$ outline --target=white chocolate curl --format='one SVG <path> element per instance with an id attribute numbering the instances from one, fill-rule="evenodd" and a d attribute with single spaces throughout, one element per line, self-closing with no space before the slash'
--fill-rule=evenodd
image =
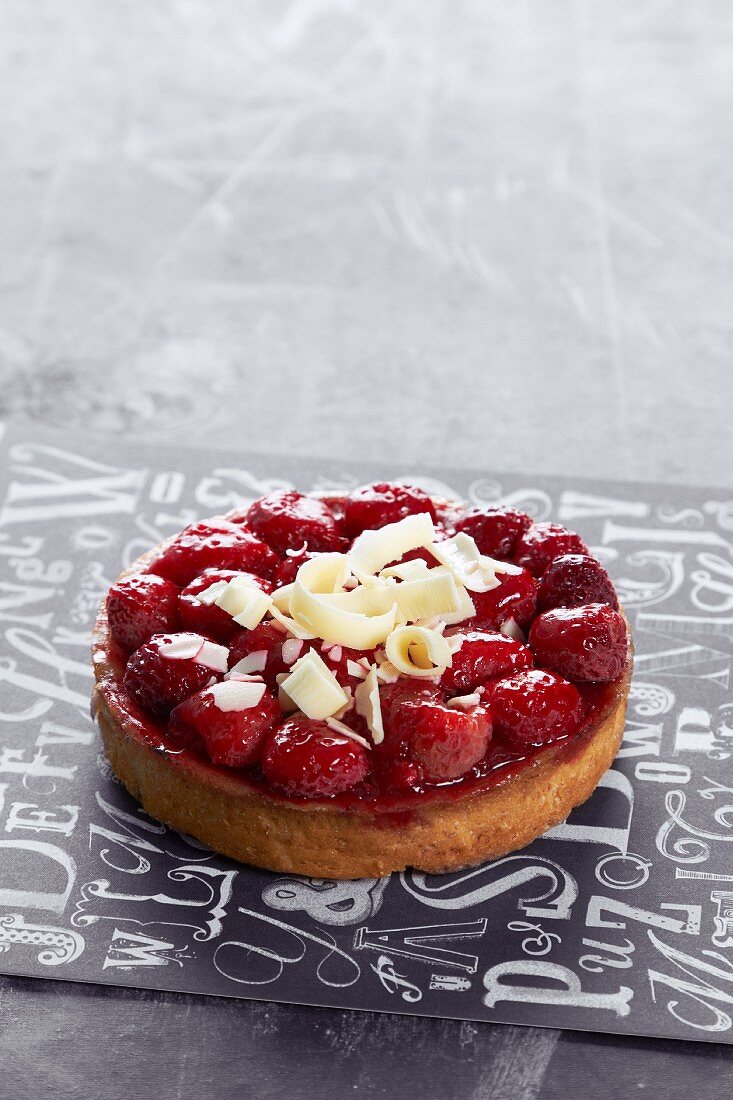
<path id="1" fill-rule="evenodd" d="M 385 647 L 386 655 L 392 666 L 402 675 L 420 678 L 438 678 L 452 663 L 452 654 L 448 642 L 438 630 L 412 625 L 397 627 L 387 638 Z"/>
<path id="2" fill-rule="evenodd" d="M 396 622 L 396 604 L 392 603 L 387 611 L 381 614 L 368 614 L 358 609 L 367 597 L 358 589 L 353 590 L 353 609 L 349 609 L 352 593 L 344 591 L 343 586 L 350 572 L 346 555 L 326 552 L 302 565 L 295 580 L 290 600 L 290 613 L 296 622 L 327 642 L 363 650 L 368 650 L 385 641 Z"/>

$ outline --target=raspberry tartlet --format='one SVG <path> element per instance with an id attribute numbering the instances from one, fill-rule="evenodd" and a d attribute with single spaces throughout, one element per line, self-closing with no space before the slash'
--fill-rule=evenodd
<path id="1" fill-rule="evenodd" d="M 608 575 L 577 534 L 506 508 L 471 508 L 431 498 L 415 486 L 378 483 L 344 496 L 276 492 L 247 508 L 195 524 L 142 557 L 111 586 L 94 629 L 95 709 L 113 771 L 149 814 L 229 857 L 272 870 L 328 878 L 374 877 L 411 867 L 434 873 L 463 868 L 523 847 L 588 798 L 615 757 L 622 737 L 632 662 L 631 634 Z"/>

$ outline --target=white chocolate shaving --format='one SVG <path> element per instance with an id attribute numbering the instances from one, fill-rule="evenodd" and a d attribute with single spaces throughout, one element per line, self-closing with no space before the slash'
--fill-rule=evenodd
<path id="1" fill-rule="evenodd" d="M 456 582 L 450 570 L 444 567 L 440 567 L 431 570 L 418 579 L 405 581 L 395 586 L 394 591 L 397 604 L 397 616 L 400 621 L 411 622 L 428 618 L 440 618 L 445 615 L 451 617 L 462 608 L 462 602 Z"/>
<path id="2" fill-rule="evenodd" d="M 396 618 L 396 606 L 381 614 L 369 615 L 361 611 L 348 609 L 349 601 L 355 600 L 357 608 L 364 597 L 358 588 L 347 594 L 340 588 L 347 576 L 348 566 L 344 554 L 322 554 L 302 565 L 294 583 L 290 604 L 291 615 L 300 625 L 325 641 L 357 649 L 371 649 L 385 640 L 394 626 Z M 347 603 L 347 608 L 333 605 L 335 596 L 338 603 Z"/>
<path id="3" fill-rule="evenodd" d="M 215 603 L 218 598 L 226 591 L 228 583 L 226 580 L 218 580 L 194 597 L 197 601 L 205 606 L 210 606 Z"/>
<path id="4" fill-rule="evenodd" d="M 345 724 L 332 717 L 325 718 L 326 725 L 335 732 L 339 733 L 360 744 L 366 749 L 371 749 L 370 743 Z"/>
<path id="5" fill-rule="evenodd" d="M 292 618 L 282 613 L 273 604 L 268 611 L 272 617 L 273 624 L 284 633 L 290 634 L 299 639 L 304 640 L 312 640 L 318 636 L 313 633 Z"/>
<path id="6" fill-rule="evenodd" d="M 348 701 L 348 697 L 330 670 L 317 652 L 310 650 L 297 661 L 289 674 L 280 684 L 280 688 L 307 717 L 314 719 L 321 719 L 331 716 L 344 707 Z"/>
<path id="7" fill-rule="evenodd" d="M 181 633 L 172 636 L 170 640 L 160 644 L 157 652 L 162 656 L 169 659 L 196 659 L 204 646 L 205 639 L 200 635 L 193 633 Z"/>
<path id="8" fill-rule="evenodd" d="M 424 576 L 428 569 L 428 563 L 421 558 L 401 563 L 382 569 L 379 574 L 379 577 L 388 579 L 395 578 L 405 581 L 410 581 L 419 579 Z"/>
<path id="9" fill-rule="evenodd" d="M 304 643 L 303 639 L 291 638 L 284 641 L 281 648 L 283 662 L 290 667 L 300 656 L 304 647 Z"/>
<path id="10" fill-rule="evenodd" d="M 320 602 L 326 607 L 369 616 L 381 615 L 387 613 L 396 601 L 399 587 L 385 582 L 380 582 L 378 578 L 370 578 L 372 583 L 368 586 L 361 585 L 354 590 L 331 594 L 326 594 L 319 597 Z"/>
<path id="11" fill-rule="evenodd" d="M 431 516 L 427 513 L 412 514 L 394 523 L 388 524 L 380 529 L 366 531 L 357 537 L 347 555 L 354 575 L 376 573 L 390 562 L 399 561 L 405 554 L 414 549 L 427 546 L 433 542 L 435 531 Z"/>
<path id="12" fill-rule="evenodd" d="M 271 593 L 271 600 L 275 607 L 283 613 L 288 614 L 290 609 L 289 605 L 293 587 L 292 583 L 276 589 Z"/>
<path id="13" fill-rule="evenodd" d="M 454 697 L 448 700 L 446 705 L 453 708 L 468 710 L 480 704 L 481 700 L 481 696 L 478 691 L 473 693 Z"/>
<path id="14" fill-rule="evenodd" d="M 213 696 L 218 709 L 223 712 L 244 711 L 258 705 L 265 693 L 266 687 L 263 681 L 230 679 L 213 685 L 206 691 Z"/>
<path id="15" fill-rule="evenodd" d="M 473 538 L 462 531 L 445 540 L 431 545 L 428 549 L 437 560 L 449 568 L 467 590 L 477 592 L 487 592 L 499 586 L 500 582 L 496 575 L 500 571 L 503 564 L 481 554 Z"/>
<path id="16" fill-rule="evenodd" d="M 438 678 L 452 662 L 452 655 L 447 641 L 439 631 L 413 625 L 409 625 L 396 628 L 387 639 L 385 649 L 387 658 L 400 674 L 421 678 Z"/>
<path id="17" fill-rule="evenodd" d="M 224 673 L 227 671 L 228 663 L 229 651 L 226 646 L 220 645 L 204 639 L 203 644 L 194 660 L 195 662 L 213 670 Z"/>
<path id="18" fill-rule="evenodd" d="M 526 643 L 526 634 L 519 625 L 514 617 L 508 617 L 500 626 L 500 633 L 522 643 Z"/>
<path id="19" fill-rule="evenodd" d="M 242 676 L 264 671 L 267 661 L 267 650 L 257 650 L 246 655 L 232 667 L 227 674 L 227 677 L 234 676 Z"/>
<path id="20" fill-rule="evenodd" d="M 233 616 L 234 622 L 243 627 L 251 630 L 260 623 L 271 606 L 271 598 L 260 590 L 250 589 L 238 613 Z"/>
<path id="21" fill-rule="evenodd" d="M 364 682 L 358 685 L 354 695 L 357 714 L 363 717 L 367 723 L 374 744 L 380 744 L 384 739 L 384 731 L 379 690 L 379 685 L 376 666 L 372 666 Z"/>

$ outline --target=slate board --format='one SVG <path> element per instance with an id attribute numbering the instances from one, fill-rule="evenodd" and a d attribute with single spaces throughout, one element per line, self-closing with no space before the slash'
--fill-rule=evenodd
<path id="1" fill-rule="evenodd" d="M 122 444 L 110 450 L 91 437 L 69 449 L 63 435 L 35 430 L 6 437 L 0 526 L 3 701 L 0 713 L 0 971 L 11 974 L 443 1017 L 730 1042 L 733 1034 L 733 703 L 729 689 L 733 639 L 733 504 L 725 491 L 458 471 L 399 470 L 302 460 Z M 89 715 L 88 633 L 99 601 L 122 565 L 191 520 L 237 506 L 274 487 L 347 488 L 376 476 L 409 477 L 431 491 L 483 503 L 503 501 L 578 529 L 611 572 L 633 625 L 638 652 L 625 739 L 618 759 L 589 803 L 528 849 L 472 871 L 437 877 L 414 873 L 346 884 L 289 878 L 246 868 L 218 857 L 148 819 L 112 778 Z"/>

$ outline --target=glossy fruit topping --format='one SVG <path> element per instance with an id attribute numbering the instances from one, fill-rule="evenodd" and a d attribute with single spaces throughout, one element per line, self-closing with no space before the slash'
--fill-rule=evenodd
<path id="1" fill-rule="evenodd" d="M 300 549 L 291 552 L 287 552 L 278 565 L 273 575 L 272 582 L 274 588 L 278 588 L 290 584 L 294 581 L 300 567 L 307 561 L 311 560 L 316 554 L 305 549 Z"/>
<path id="2" fill-rule="evenodd" d="M 532 525 L 519 539 L 516 545 L 514 559 L 516 563 L 526 568 L 537 577 L 541 577 L 549 564 L 562 555 L 571 554 L 588 554 L 588 549 L 580 536 L 557 524 L 546 522 L 540 522 Z"/>
<path id="3" fill-rule="evenodd" d="M 231 645 L 229 659 L 229 668 L 233 669 L 245 658 L 252 658 L 245 670 L 247 674 L 261 675 L 270 690 L 276 690 L 277 686 L 276 677 L 289 671 L 292 664 L 309 649 L 312 643 L 289 638 L 270 622 L 263 622 L 253 629 L 241 632 Z"/>
<path id="4" fill-rule="evenodd" d="M 439 682 L 441 687 L 449 692 L 469 692 L 486 681 L 520 669 L 531 667 L 533 663 L 532 652 L 528 646 L 502 634 L 477 631 L 464 632 L 457 629 L 454 635 L 461 639 L 461 647 L 452 654 L 452 665 L 445 670 Z"/>
<path id="5" fill-rule="evenodd" d="M 182 588 L 207 568 L 215 568 L 247 571 L 266 578 L 270 578 L 278 563 L 277 555 L 268 546 L 244 526 L 217 519 L 203 522 L 186 527 L 150 566 L 150 572 L 168 578 Z"/>
<path id="6" fill-rule="evenodd" d="M 495 730 L 510 740 L 530 745 L 541 745 L 576 732 L 582 719 L 582 700 L 575 686 L 553 673 L 529 669 L 496 681 L 485 690 L 490 704 Z"/>
<path id="7" fill-rule="evenodd" d="M 627 658 L 627 634 L 625 620 L 617 611 L 605 604 L 591 604 L 576 608 L 557 608 L 545 612 L 536 618 L 531 629 L 529 639 L 537 664 L 555 671 L 564 677 L 583 682 L 605 682 L 617 679 L 623 672 Z"/>
<path id="8" fill-rule="evenodd" d="M 344 525 L 348 536 L 353 538 L 365 530 L 380 528 L 384 525 L 398 521 L 409 515 L 428 512 L 434 520 L 436 516 L 435 506 L 429 496 L 417 487 L 408 485 L 385 483 L 375 483 L 362 487 L 351 494 L 345 504 Z"/>
<path id="9" fill-rule="evenodd" d="M 265 777 L 272 785 L 290 796 L 310 798 L 336 795 L 353 787 L 365 778 L 369 770 L 369 753 L 361 744 L 345 735 L 333 731 L 325 722 L 299 717 L 288 720 L 268 736 L 262 756 L 261 765 Z"/>
<path id="10" fill-rule="evenodd" d="M 557 607 L 572 607 L 593 603 L 602 603 L 618 610 L 618 599 L 611 580 L 603 566 L 593 557 L 583 554 L 565 554 L 556 559 L 548 566 L 543 575 L 538 595 L 538 608 L 540 612 Z"/>
<path id="11" fill-rule="evenodd" d="M 362 682 L 368 670 L 362 665 L 363 674 L 355 670 L 353 666 L 364 660 L 368 664 L 373 662 L 373 650 L 357 650 L 338 645 L 327 643 L 317 643 L 319 653 L 327 666 L 334 674 L 341 687 L 347 687 L 353 690 Z"/>
<path id="12" fill-rule="evenodd" d="M 492 728 L 489 712 L 484 706 L 475 706 L 467 710 L 431 700 L 405 698 L 393 708 L 385 732 L 385 738 L 389 737 L 393 744 L 397 743 L 407 756 L 422 765 L 427 780 L 436 781 L 458 778 L 481 759 L 485 753 L 491 736 Z"/>
<path id="13" fill-rule="evenodd" d="M 255 502 L 246 513 L 245 522 L 254 532 L 280 555 L 291 549 L 299 549 L 306 544 L 308 551 L 343 551 L 346 546 L 340 527 L 326 503 L 316 498 L 293 491 L 273 492 Z"/>
<path id="14" fill-rule="evenodd" d="M 168 632 L 176 629 L 177 619 L 178 589 L 172 582 L 156 575 L 146 574 L 132 574 L 112 584 L 107 597 L 107 611 L 111 633 L 118 645 L 127 652 L 137 649 L 155 633 Z"/>
<path id="15" fill-rule="evenodd" d="M 242 710 L 231 710 L 221 709 L 211 689 L 205 689 L 186 699 L 175 707 L 171 714 L 169 730 L 174 739 L 180 739 L 184 744 L 188 742 L 192 734 L 200 738 L 208 755 L 213 762 L 238 769 L 257 761 L 265 737 L 282 717 L 278 703 L 270 692 L 265 691 L 259 703 Z"/>
<path id="16" fill-rule="evenodd" d="M 485 555 L 501 560 L 511 559 L 517 541 L 532 525 L 532 519 L 526 514 L 512 509 L 475 507 L 468 510 L 454 524 L 456 532 L 463 532 L 474 538 L 480 552 Z"/>
<path id="17" fill-rule="evenodd" d="M 524 629 L 535 615 L 538 586 L 538 582 L 530 572 L 524 568 L 520 573 L 499 574 L 500 585 L 487 592 L 470 592 L 476 611 L 475 616 L 459 625 L 465 630 L 498 630 L 508 618 L 512 618 Z"/>
<path id="18" fill-rule="evenodd" d="M 404 701 L 417 702 L 423 701 L 434 702 L 443 702 L 444 694 L 436 684 L 429 682 L 422 682 L 406 677 L 380 687 L 380 703 L 385 731 L 385 740 L 376 747 L 376 751 L 386 756 L 397 756 L 401 750 L 398 737 L 391 734 L 393 718 Z"/>
<path id="19" fill-rule="evenodd" d="M 128 694 L 144 709 L 158 715 L 166 715 L 181 701 L 221 678 L 221 671 L 202 662 L 200 650 L 196 656 L 168 655 L 176 652 L 176 647 L 180 644 L 184 652 L 194 653 L 196 646 L 192 643 L 187 649 L 187 642 L 198 637 L 193 634 L 156 634 L 133 653 L 129 660 L 124 674 L 123 685 Z M 206 641 L 202 636 L 199 640 L 202 647 Z"/>
<path id="20" fill-rule="evenodd" d="M 390 793 L 402 793 L 419 790 L 425 780 L 424 769 L 417 761 L 404 758 L 392 758 L 374 752 L 373 757 L 374 770 L 377 777 L 380 789 Z"/>
<path id="21" fill-rule="evenodd" d="M 272 587 L 270 583 L 254 574 L 232 570 L 207 569 L 187 585 L 180 594 L 178 601 L 179 622 L 183 629 L 205 635 L 219 642 L 228 643 L 236 636 L 241 633 L 242 629 L 228 612 L 213 604 L 204 604 L 197 598 L 218 581 L 228 581 L 237 576 L 243 576 L 251 585 L 269 593 Z"/>

